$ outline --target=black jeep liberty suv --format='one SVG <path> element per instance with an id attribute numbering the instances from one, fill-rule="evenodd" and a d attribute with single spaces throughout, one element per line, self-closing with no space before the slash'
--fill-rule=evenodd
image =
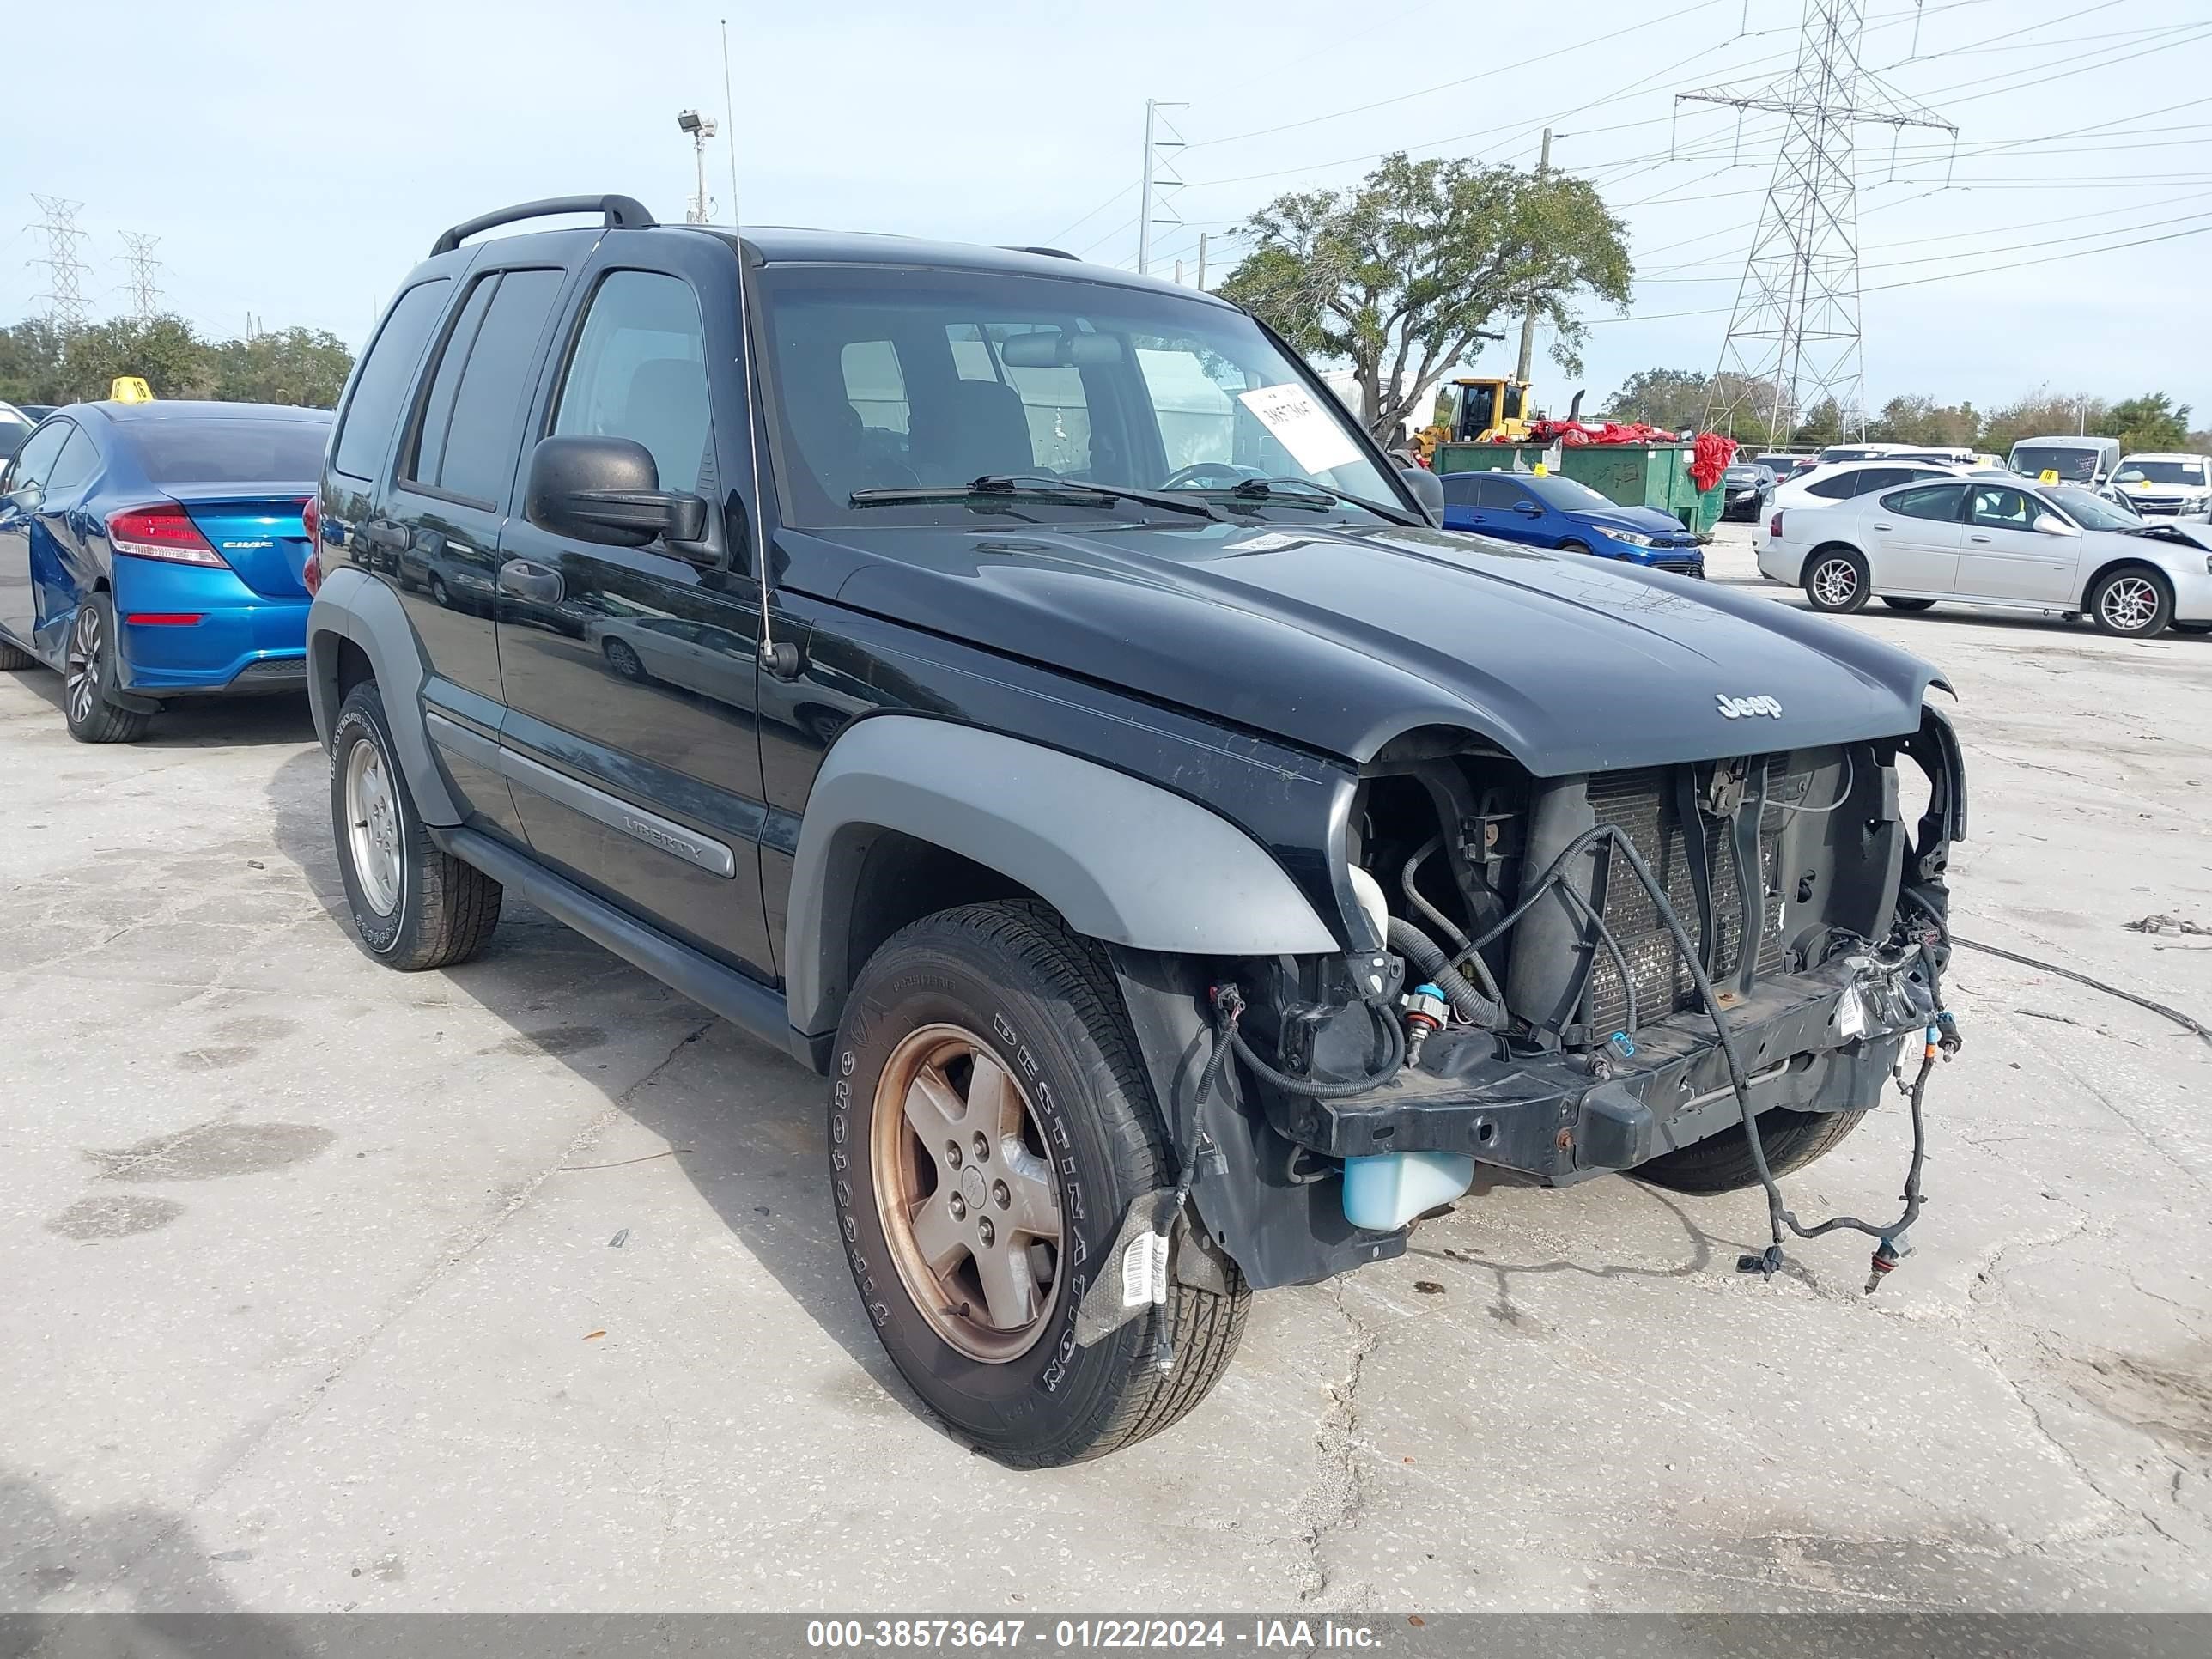
<path id="1" fill-rule="evenodd" d="M 448 229 L 391 303 L 345 393 L 311 516 L 310 678 L 347 898 L 365 949 L 404 971 L 453 964 L 483 946 L 508 888 L 828 1078 L 827 1147 L 836 1231 L 871 1321 L 915 1391 L 957 1433 L 1012 1464 L 1047 1465 L 1111 1451 L 1176 1421 L 1230 1363 L 1252 1289 L 1310 1282 L 1401 1253 L 1417 1214 L 1466 1190 L 1478 1163 L 1558 1185 L 1614 1170 L 1692 1192 L 1749 1186 L 1818 1157 L 1859 1122 L 1929 1029 L 1948 849 L 1965 828 L 1960 755 L 1923 664 L 1856 632 L 1729 587 L 1439 531 L 1427 474 L 1402 475 L 1298 358 L 1249 314 L 1216 298 L 1058 254 L 804 231 L 659 227 L 635 200 L 615 196 L 527 204 Z M 600 225 L 470 240 L 508 222 L 582 210 Z M 1905 822 L 1899 771 L 1925 774 L 1926 811 Z"/>

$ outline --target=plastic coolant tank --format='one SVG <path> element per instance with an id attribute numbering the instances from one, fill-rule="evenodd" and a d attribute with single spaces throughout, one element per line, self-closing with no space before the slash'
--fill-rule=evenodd
<path id="1" fill-rule="evenodd" d="M 1356 1227 L 1372 1231 L 1395 1231 L 1426 1210 L 1463 1194 L 1471 1184 L 1475 1160 L 1470 1156 L 1421 1151 L 1346 1158 L 1342 1207 L 1348 1220 Z"/>

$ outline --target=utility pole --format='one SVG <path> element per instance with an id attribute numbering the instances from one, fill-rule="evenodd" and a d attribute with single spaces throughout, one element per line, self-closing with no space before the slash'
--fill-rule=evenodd
<path id="1" fill-rule="evenodd" d="M 160 239 L 146 234 L 125 232 L 119 234 L 125 250 L 117 261 L 130 269 L 129 284 L 133 315 L 143 319 L 154 317 L 161 313 L 161 295 L 154 276 L 162 263 L 153 255 Z"/>
<path id="2" fill-rule="evenodd" d="M 1159 111 L 1188 107 L 1187 103 L 1146 100 L 1145 144 L 1137 270 L 1140 275 L 1148 272 L 1152 229 L 1155 222 L 1170 227 L 1182 224 L 1179 216 L 1159 192 L 1180 188 L 1183 182 L 1163 152 L 1178 151 L 1186 145 L 1170 125 L 1161 119 Z M 1155 221 L 1156 210 L 1164 209 L 1170 216 Z M 1166 125 L 1170 137 L 1161 138 L 1158 129 Z"/>
<path id="3" fill-rule="evenodd" d="M 48 272 L 48 289 L 40 296 L 47 301 L 46 320 L 59 327 L 75 327 L 88 321 L 88 308 L 81 283 L 91 268 L 76 253 L 86 234 L 76 227 L 76 216 L 83 204 L 33 193 L 33 199 L 45 217 L 39 224 L 26 228 L 41 233 L 46 238 L 47 256 L 25 262 L 32 268 L 42 267 Z"/>
<path id="4" fill-rule="evenodd" d="M 1769 443 L 1784 442 L 1809 408 L 1832 399 L 1844 437 L 1862 436 L 1866 426 L 1859 256 L 1853 147 L 1856 125 L 1931 129 L 1957 137 L 1957 126 L 1888 86 L 1858 61 L 1864 0 L 1807 0 L 1795 69 L 1774 83 L 1747 92 L 1716 88 L 1677 94 L 1676 101 L 1711 104 L 1784 116 L 1787 124 L 1705 405 L 1705 424 L 1732 434 L 1748 387 L 1759 387 Z"/>
<path id="5" fill-rule="evenodd" d="M 713 204 L 707 192 L 705 159 L 708 143 L 720 130 L 714 119 L 699 114 L 696 110 L 681 111 L 677 118 L 679 130 L 690 136 L 694 144 L 697 180 L 696 195 L 686 209 L 686 222 L 695 224 L 710 223 Z"/>
<path id="6" fill-rule="evenodd" d="M 1201 232 L 1199 240 L 1196 273 L 1196 287 L 1202 291 L 1206 289 L 1209 233 Z"/>
<path id="7" fill-rule="evenodd" d="M 1529 380 L 1532 363 L 1534 338 L 1539 308 L 1536 301 L 1532 298 L 1527 307 L 1520 338 L 1516 380 L 1525 385 Z M 1547 126 L 1543 131 L 1540 155 L 1535 176 L 1540 185 L 1548 173 L 1553 132 Z"/>

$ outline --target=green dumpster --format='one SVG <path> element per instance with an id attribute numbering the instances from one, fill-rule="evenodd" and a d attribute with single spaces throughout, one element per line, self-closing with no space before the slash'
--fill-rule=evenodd
<path id="1" fill-rule="evenodd" d="M 1694 533 L 1709 533 L 1717 521 L 1724 498 L 1724 486 L 1717 482 L 1711 490 L 1698 491 L 1689 471 L 1693 447 L 1686 443 L 1559 445 L 1553 471 L 1581 483 L 1621 506 L 1650 506 L 1671 514 Z M 1480 470 L 1530 470 L 1555 453 L 1551 446 L 1467 443 L 1439 445 L 1435 455 L 1435 470 L 1440 474 Z"/>

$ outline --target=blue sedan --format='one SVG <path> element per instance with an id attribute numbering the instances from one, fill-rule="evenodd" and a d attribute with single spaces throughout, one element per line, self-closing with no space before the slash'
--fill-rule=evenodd
<path id="1" fill-rule="evenodd" d="M 1579 482 L 1558 476 L 1487 471 L 1443 474 L 1445 527 L 1504 539 L 1619 560 L 1702 579 L 1705 573 L 1702 547 L 1679 520 L 1652 507 L 1620 506 Z"/>
<path id="2" fill-rule="evenodd" d="M 0 474 L 0 669 L 45 664 L 66 676 L 64 711 L 70 734 L 83 742 L 131 741 L 168 698 L 235 691 L 273 691 L 304 686 L 304 626 L 310 597 L 301 576 L 309 550 L 301 512 L 319 474 L 331 418 L 325 411 L 253 404 L 168 401 L 132 404 L 106 402 L 68 406 L 41 422 Z"/>

